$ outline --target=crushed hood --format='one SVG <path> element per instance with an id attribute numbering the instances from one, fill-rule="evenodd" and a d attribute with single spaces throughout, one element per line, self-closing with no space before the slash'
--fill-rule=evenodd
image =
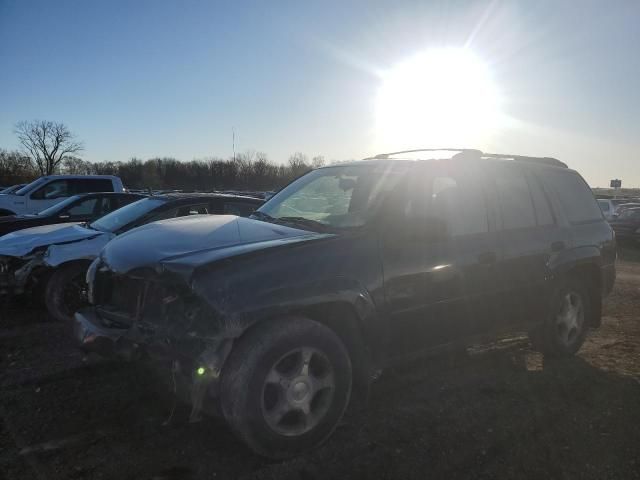
<path id="1" fill-rule="evenodd" d="M 48 247 L 49 245 L 73 242 L 104 235 L 104 233 L 92 229 L 86 228 L 77 223 L 66 223 L 62 224 L 57 224 L 40 226 L 16 231 L 0 237 L 0 255 L 13 256 L 20 257 L 28 254 L 38 247 Z"/>
<path id="2" fill-rule="evenodd" d="M 229 250 L 238 251 L 234 247 L 250 245 L 259 248 L 263 244 L 294 239 L 307 239 L 327 236 L 327 235 L 232 215 L 197 215 L 161 221 L 142 226 L 118 237 L 107 244 L 101 255 L 112 271 L 125 273 L 140 267 L 163 265 L 182 265 L 190 269 L 200 264 L 226 256 L 225 251 Z"/>

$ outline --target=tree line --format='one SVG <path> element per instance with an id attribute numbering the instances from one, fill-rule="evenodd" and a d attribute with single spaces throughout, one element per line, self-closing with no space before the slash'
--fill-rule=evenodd
<path id="1" fill-rule="evenodd" d="M 224 159 L 215 157 L 188 161 L 182 161 L 168 157 L 143 160 L 136 158 L 125 161 L 113 161 L 91 162 L 72 156 L 65 157 L 56 167 L 52 173 L 63 174 L 94 174 L 119 176 L 128 188 L 139 189 L 172 189 L 205 191 L 210 190 L 240 190 L 265 191 L 278 189 L 292 180 L 314 168 L 324 165 L 324 158 L 319 156 L 309 159 L 304 153 L 296 153 L 290 156 L 286 164 L 277 164 L 269 160 L 264 153 L 251 151 L 238 154 L 235 158 Z M 18 151 L 9 151 L 0 149 L 0 185 L 10 185 L 29 182 L 40 176 L 42 172 L 31 158 Z"/>
<path id="2" fill-rule="evenodd" d="M 215 157 L 184 162 L 171 158 L 153 158 L 145 161 L 133 158 L 125 162 L 117 161 L 91 162 L 78 158 L 84 147 L 64 123 L 43 120 L 17 122 L 14 131 L 22 148 L 19 152 L 0 149 L 0 185 L 11 185 L 29 182 L 42 175 L 61 174 L 89 174 L 118 175 L 128 188 L 144 189 L 217 190 L 274 190 L 312 169 L 324 165 L 324 158 L 318 155 L 310 160 L 302 152 L 291 155 L 286 164 L 274 164 L 263 152 L 247 151 L 227 160 Z"/>

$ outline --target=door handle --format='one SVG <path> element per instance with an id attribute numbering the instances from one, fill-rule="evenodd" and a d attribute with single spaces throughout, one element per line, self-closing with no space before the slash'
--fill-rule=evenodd
<path id="1" fill-rule="evenodd" d="M 487 252 L 485 252 L 478 255 L 478 263 L 487 265 L 494 264 L 497 260 L 497 256 L 495 252 L 491 251 Z"/>
<path id="2" fill-rule="evenodd" d="M 566 247 L 565 242 L 563 241 L 556 241 L 551 244 L 551 250 L 554 252 L 559 252 L 565 249 Z"/>

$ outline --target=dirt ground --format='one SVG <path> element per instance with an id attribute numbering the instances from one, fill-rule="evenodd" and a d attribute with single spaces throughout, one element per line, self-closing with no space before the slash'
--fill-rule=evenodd
<path id="1" fill-rule="evenodd" d="M 640 263 L 620 262 L 615 290 L 606 303 L 603 327 L 592 334 L 576 359 L 550 363 L 531 351 L 521 336 L 473 350 L 465 360 L 425 360 L 385 374 L 374 386 L 365 420 L 341 426 L 326 444 L 311 454 L 284 462 L 270 462 L 249 453 L 218 420 L 188 423 L 185 407 L 174 408 L 169 396 L 159 393 L 154 379 L 145 369 L 122 363 L 88 361 L 75 349 L 66 326 L 49 320 L 41 309 L 25 304 L 3 308 L 0 324 L 0 478 L 15 479 L 241 479 L 413 478 L 640 479 Z"/>

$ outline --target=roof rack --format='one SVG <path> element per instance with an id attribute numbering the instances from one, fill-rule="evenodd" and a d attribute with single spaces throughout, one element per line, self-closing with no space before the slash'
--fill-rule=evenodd
<path id="1" fill-rule="evenodd" d="M 463 153 L 461 152 L 477 153 L 478 155 L 482 155 L 482 152 L 479 150 L 471 149 L 449 148 L 433 148 L 429 149 L 418 149 L 408 150 L 393 152 L 379 154 L 370 158 L 377 159 L 387 159 L 393 155 L 408 153 L 424 152 L 445 151 L 458 152 Z"/>
<path id="2" fill-rule="evenodd" d="M 475 149 L 445 148 L 432 148 L 430 149 L 417 149 L 379 154 L 369 159 L 388 159 L 394 155 L 409 153 L 446 151 L 453 152 L 459 152 L 451 158 L 453 159 L 474 158 L 481 159 L 490 158 L 529 162 L 533 163 L 537 163 L 565 168 L 568 168 L 567 164 L 557 159 L 550 157 L 540 157 L 506 154 L 485 153 L 479 150 Z"/>
<path id="3" fill-rule="evenodd" d="M 489 158 L 510 159 L 518 161 L 522 161 L 535 163 L 539 163 L 554 166 L 565 168 L 569 168 L 567 164 L 559 160 L 552 157 L 538 157 L 517 155 L 505 154 L 499 154 L 483 153 L 481 157 Z"/>

